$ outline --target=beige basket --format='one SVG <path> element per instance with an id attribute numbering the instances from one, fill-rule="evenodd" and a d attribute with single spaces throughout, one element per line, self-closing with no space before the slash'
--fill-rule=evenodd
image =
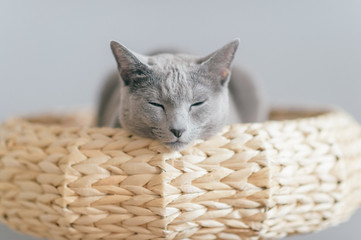
<path id="1" fill-rule="evenodd" d="M 169 152 L 156 141 L 138 137 L 123 129 L 99 128 L 87 127 L 90 117 L 66 116 L 41 116 L 36 119 L 12 119 L 0 126 L 0 220 L 12 228 L 23 233 L 51 239 L 142 239 L 266 239 L 279 238 L 292 234 L 312 232 L 337 224 L 348 219 L 361 203 L 361 131 L 359 125 L 346 113 L 336 111 L 323 113 L 273 112 L 272 117 L 279 120 L 257 124 L 239 124 L 225 127 L 222 132 L 206 141 L 199 141 L 182 152 Z M 299 118 L 292 120 L 280 120 L 288 117 Z"/>

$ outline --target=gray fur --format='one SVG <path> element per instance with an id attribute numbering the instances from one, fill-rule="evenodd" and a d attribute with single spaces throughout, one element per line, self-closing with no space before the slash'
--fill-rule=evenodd
<path id="1" fill-rule="evenodd" d="M 134 53 L 116 42 L 110 44 L 117 63 L 120 81 L 113 77 L 106 83 L 102 93 L 98 113 L 98 126 L 118 127 L 122 126 L 141 136 L 158 139 L 171 149 L 181 149 L 196 139 L 206 139 L 213 135 L 223 127 L 229 116 L 229 106 L 238 106 L 237 101 L 246 101 L 236 93 L 230 104 L 228 86 L 230 78 L 230 69 L 239 41 L 235 40 L 204 58 L 181 54 L 158 54 L 150 56 L 145 56 Z M 237 111 L 236 117 L 231 120 L 236 122 L 241 120 L 246 121 L 260 120 L 257 111 L 243 104 L 242 110 Z M 244 94 L 255 102 L 259 97 L 255 94 Z M 235 87 L 236 92 L 240 89 L 244 91 L 242 84 Z M 251 117 L 240 117 L 244 112 Z M 255 85 L 249 84 L 248 88 Z M 232 82 L 240 82 L 236 80 Z"/>
<path id="2" fill-rule="evenodd" d="M 238 66 L 234 66 L 232 69 L 232 73 L 231 78 L 229 85 L 230 109 L 230 115 L 228 121 L 229 124 L 237 123 L 258 122 L 264 121 L 268 119 L 269 109 L 263 89 L 259 82 L 252 76 L 247 72 Z"/>

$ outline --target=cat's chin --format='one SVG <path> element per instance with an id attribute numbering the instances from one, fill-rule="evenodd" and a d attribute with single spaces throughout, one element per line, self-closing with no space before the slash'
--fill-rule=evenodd
<path id="1" fill-rule="evenodd" d="M 166 142 L 164 143 L 166 147 L 170 150 L 177 151 L 179 151 L 183 149 L 190 144 L 187 142 L 176 141 L 174 142 Z"/>

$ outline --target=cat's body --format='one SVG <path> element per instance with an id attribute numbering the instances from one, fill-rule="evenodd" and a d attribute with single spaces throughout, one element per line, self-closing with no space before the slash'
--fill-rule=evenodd
<path id="1" fill-rule="evenodd" d="M 205 139 L 215 134 L 226 123 L 258 121 L 264 120 L 267 111 L 258 87 L 245 73 L 237 68 L 232 71 L 232 77 L 230 77 L 230 67 L 239 41 L 234 41 L 208 56 L 203 58 L 181 54 L 158 54 L 150 56 L 137 55 L 115 42 L 111 44 L 114 55 L 117 61 L 119 74 L 108 79 L 102 92 L 98 113 L 98 126 L 124 127 L 141 136 L 158 139 L 171 149 L 178 149 L 182 148 L 195 139 Z M 230 96 L 228 85 L 230 83 Z"/>

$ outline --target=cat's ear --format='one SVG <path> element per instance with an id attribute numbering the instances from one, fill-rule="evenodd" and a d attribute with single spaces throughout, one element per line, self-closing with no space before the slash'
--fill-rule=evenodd
<path id="1" fill-rule="evenodd" d="M 114 41 L 111 41 L 110 46 L 117 63 L 120 76 L 126 85 L 129 85 L 132 79 L 138 78 L 138 79 L 143 77 L 150 73 L 150 69 L 148 65 L 141 60 L 142 56 L 132 52 L 128 49 L 122 45 Z"/>
<path id="2" fill-rule="evenodd" d="M 199 63 L 202 70 L 206 71 L 215 77 L 220 82 L 222 86 L 227 84 L 230 77 L 231 69 L 231 65 L 233 61 L 236 52 L 239 44 L 239 39 L 235 39 L 235 40 L 227 44 L 218 50 L 207 56 L 198 60 L 198 64 Z"/>

